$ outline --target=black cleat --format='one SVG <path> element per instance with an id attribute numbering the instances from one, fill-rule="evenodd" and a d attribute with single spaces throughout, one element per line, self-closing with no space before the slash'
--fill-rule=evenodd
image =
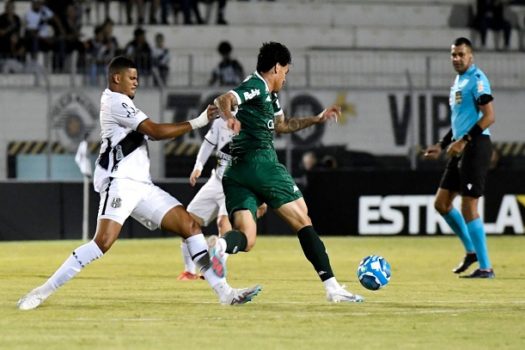
<path id="1" fill-rule="evenodd" d="M 491 279 L 495 278 L 495 274 L 493 270 L 493 269 L 486 270 L 476 269 L 474 272 L 469 275 L 458 276 L 461 278 L 474 278 Z"/>
<path id="2" fill-rule="evenodd" d="M 452 271 L 457 274 L 461 273 L 465 271 L 474 263 L 478 261 L 476 253 L 467 253 L 464 258 L 462 262 L 455 268 Z"/>

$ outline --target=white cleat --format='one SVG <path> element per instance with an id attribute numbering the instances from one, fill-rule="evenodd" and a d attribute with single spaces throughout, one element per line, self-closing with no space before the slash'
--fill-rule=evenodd
<path id="1" fill-rule="evenodd" d="M 338 288 L 327 291 L 327 300 L 330 302 L 336 303 L 345 302 L 363 302 L 364 300 L 365 299 L 361 296 L 356 294 L 353 294 L 346 290 L 344 285 Z"/>
<path id="2" fill-rule="evenodd" d="M 212 271 L 220 278 L 226 277 L 226 253 L 219 242 L 219 237 L 214 235 L 209 237 L 207 243 L 208 243 L 210 260 L 211 264 Z"/>
<path id="3" fill-rule="evenodd" d="M 248 288 L 238 289 L 233 288 L 226 296 L 220 298 L 220 303 L 223 305 L 238 305 L 248 303 L 262 290 L 262 286 L 256 285 Z"/>
<path id="4" fill-rule="evenodd" d="M 32 310 L 38 307 L 48 298 L 50 294 L 44 292 L 42 287 L 37 287 L 20 299 L 17 303 L 17 307 L 21 310 Z"/>

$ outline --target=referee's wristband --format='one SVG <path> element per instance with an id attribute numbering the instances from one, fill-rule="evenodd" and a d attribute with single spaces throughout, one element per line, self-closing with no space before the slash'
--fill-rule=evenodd
<path id="1" fill-rule="evenodd" d="M 471 141 L 475 138 L 483 133 L 483 129 L 476 123 L 462 138 L 463 140 L 467 142 L 467 143 Z"/>

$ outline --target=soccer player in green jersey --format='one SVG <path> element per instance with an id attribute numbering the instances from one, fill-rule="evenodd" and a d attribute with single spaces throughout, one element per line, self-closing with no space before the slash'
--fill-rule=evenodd
<path id="1" fill-rule="evenodd" d="M 307 206 L 301 192 L 284 166 L 278 161 L 273 142 L 273 133 L 291 133 L 310 126 L 338 118 L 341 113 L 340 106 L 332 105 L 315 116 L 299 118 L 286 118 L 280 106 L 277 93 L 282 89 L 291 65 L 291 53 L 285 46 L 276 42 L 263 43 L 259 51 L 256 71 L 244 80 L 239 86 L 217 98 L 215 103 L 226 119 L 228 127 L 236 133 L 230 145 L 232 160 L 223 177 L 223 186 L 226 197 L 226 206 L 234 228 L 220 238 L 214 236 L 209 241 L 212 264 L 217 275 L 222 276 L 226 273 L 224 259 L 227 254 L 234 254 L 240 251 L 249 251 L 256 243 L 256 214 L 258 206 L 264 202 L 278 214 L 297 234 L 305 256 L 310 261 L 325 287 L 328 302 L 363 302 L 363 297 L 351 293 L 338 283 L 333 273 L 325 247 L 312 225 Z"/>

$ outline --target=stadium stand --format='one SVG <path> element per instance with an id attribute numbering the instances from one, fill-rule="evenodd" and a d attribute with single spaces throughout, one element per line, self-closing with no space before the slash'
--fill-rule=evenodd
<path id="1" fill-rule="evenodd" d="M 205 86 L 209 78 L 209 73 L 216 63 L 215 46 L 222 40 L 229 39 L 235 48 L 235 56 L 248 71 L 254 66 L 253 52 L 264 41 L 281 40 L 291 48 L 294 54 L 294 70 L 298 72 L 290 82 L 290 86 L 305 86 L 324 87 L 328 86 L 385 87 L 406 86 L 406 73 L 410 72 L 414 87 L 443 87 L 449 84 L 449 65 L 442 58 L 450 43 L 451 38 L 464 36 L 476 38 L 476 33 L 469 26 L 472 0 L 441 0 L 429 1 L 417 0 L 369 1 L 317 0 L 235 1 L 231 0 L 227 8 L 228 26 L 206 25 L 145 25 L 146 37 L 151 45 L 157 32 L 164 34 L 166 47 L 171 51 L 171 74 L 167 81 L 167 86 Z M 501 54 L 492 50 L 480 53 L 480 60 L 487 71 L 498 71 L 498 78 L 493 81 L 493 85 L 514 88 L 522 86 L 524 69 L 519 50 L 520 46 L 520 35 L 512 35 L 511 52 Z M 122 48 L 131 38 L 136 26 L 121 24 L 124 10 L 120 1 L 111 1 L 109 12 L 111 18 L 115 21 L 114 34 Z M 87 40 L 93 36 L 94 26 L 101 22 L 102 10 L 91 10 L 91 17 L 86 17 L 82 28 L 83 38 Z M 54 74 L 51 85 L 66 85 L 77 81 Z M 30 7 L 30 1 L 17 1 L 17 13 L 22 14 Z M 204 10 L 216 11 L 214 7 L 202 4 Z M 93 1 L 90 6 L 102 6 L 99 2 Z M 50 61 L 40 57 L 41 65 Z M 519 32 L 516 23 L 514 31 Z M 492 41 L 490 32 L 488 42 Z"/>

